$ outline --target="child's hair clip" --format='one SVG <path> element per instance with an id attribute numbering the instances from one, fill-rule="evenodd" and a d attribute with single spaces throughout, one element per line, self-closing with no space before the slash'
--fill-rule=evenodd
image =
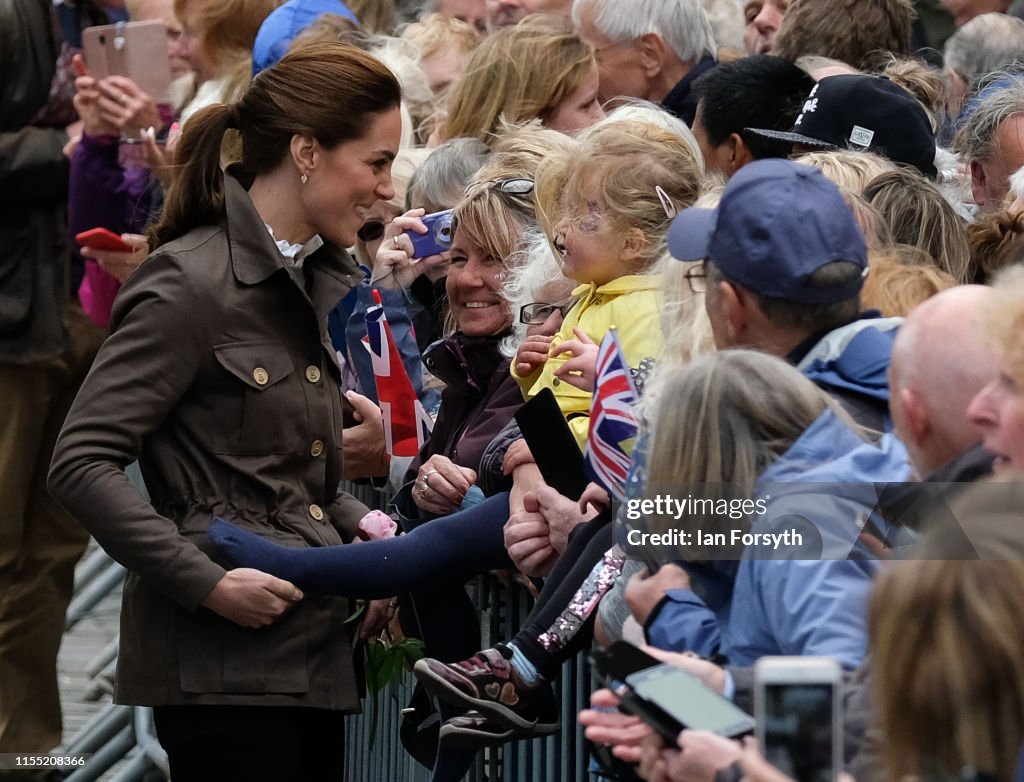
<path id="1" fill-rule="evenodd" d="M 660 185 L 655 187 L 655 192 L 668 219 L 673 219 L 678 213 L 676 206 L 668 195 Z"/>

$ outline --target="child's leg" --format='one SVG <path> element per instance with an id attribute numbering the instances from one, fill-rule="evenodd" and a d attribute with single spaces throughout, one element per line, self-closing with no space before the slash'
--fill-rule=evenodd
<path id="1" fill-rule="evenodd" d="M 537 733 L 553 731 L 557 725 L 557 711 L 550 685 L 543 680 L 555 677 L 561 663 L 590 638 L 591 618 L 600 596 L 609 589 L 622 565 L 616 548 L 609 552 L 613 544 L 613 530 L 609 516 L 597 518 L 573 535 L 568 549 L 558 561 L 525 625 L 510 645 L 499 644 L 458 663 L 448 664 L 436 659 L 420 660 L 415 667 L 416 674 L 427 689 L 441 699 L 463 708 L 477 710 L 489 718 L 519 731 Z M 482 735 L 478 728 L 473 734 Z"/>
<path id="2" fill-rule="evenodd" d="M 385 598 L 430 582 L 440 580 L 462 583 L 475 574 L 511 566 L 504 544 L 503 527 L 508 518 L 508 493 L 502 493 L 468 509 L 422 524 L 409 533 L 390 539 L 319 548 L 296 548 L 279 545 L 220 519 L 213 521 L 208 534 L 223 554 L 237 566 L 254 568 L 288 580 L 307 591 L 369 599 Z"/>

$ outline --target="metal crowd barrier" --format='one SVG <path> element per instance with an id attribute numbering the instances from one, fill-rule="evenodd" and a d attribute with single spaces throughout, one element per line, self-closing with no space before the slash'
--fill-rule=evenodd
<path id="1" fill-rule="evenodd" d="M 542 779 L 563 782 L 582 782 L 589 779 L 582 730 L 576 721 L 576 713 L 585 706 L 591 689 L 589 669 L 583 654 L 564 665 L 555 687 L 562 720 L 559 732 L 542 740 L 529 740 L 481 751 L 465 779 L 469 782 L 528 782 Z M 112 782 L 148 782 L 169 778 L 166 755 L 155 738 L 151 709 L 107 704 L 80 729 L 61 752 L 67 755 L 91 753 L 90 761 L 67 777 L 67 782 L 93 782 L 117 767 L 109 777 Z M 408 672 L 402 682 L 379 693 L 376 734 L 371 744 L 371 711 L 366 701 L 363 714 L 349 717 L 346 728 L 346 782 L 428 782 L 432 774 L 408 755 L 399 741 L 399 727 L 416 680 Z M 522 588 L 500 586 L 492 576 L 483 576 L 468 587 L 481 612 L 482 648 L 513 637 L 529 612 L 531 600 Z M 70 629 L 89 615 L 106 596 L 122 586 L 125 570 L 97 547 L 77 568 L 75 593 L 67 613 L 66 628 Z M 117 651 L 116 640 L 100 652 L 86 667 L 93 683 L 88 695 L 97 700 L 110 690 Z M 346 484 L 345 488 L 370 507 L 383 507 L 385 497 L 369 486 Z"/>

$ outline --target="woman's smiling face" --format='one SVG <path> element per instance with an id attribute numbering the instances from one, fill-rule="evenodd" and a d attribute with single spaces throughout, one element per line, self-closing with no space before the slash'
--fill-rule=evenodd
<path id="1" fill-rule="evenodd" d="M 450 309 L 460 331 L 469 336 L 489 336 L 499 334 L 510 328 L 512 320 L 509 306 L 501 294 L 504 267 L 501 260 L 494 257 L 470 239 L 464 231 L 457 230 L 452 243 L 446 288 Z"/>

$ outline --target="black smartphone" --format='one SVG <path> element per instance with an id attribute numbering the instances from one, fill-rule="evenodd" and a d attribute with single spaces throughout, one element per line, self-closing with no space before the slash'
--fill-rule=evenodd
<path id="1" fill-rule="evenodd" d="M 524 404 L 514 415 L 545 482 L 564 496 L 574 500 L 579 499 L 589 482 L 584 470 L 582 454 L 551 390 L 546 387 Z"/>
<path id="2" fill-rule="evenodd" d="M 751 732 L 755 726 L 754 719 L 724 696 L 707 687 L 697 677 L 670 664 L 662 664 L 627 676 L 626 682 L 635 698 L 630 701 L 630 708 L 642 707 L 638 715 L 658 731 L 671 745 L 675 745 L 679 732 L 685 728 L 705 730 L 727 738 L 735 738 Z"/>

